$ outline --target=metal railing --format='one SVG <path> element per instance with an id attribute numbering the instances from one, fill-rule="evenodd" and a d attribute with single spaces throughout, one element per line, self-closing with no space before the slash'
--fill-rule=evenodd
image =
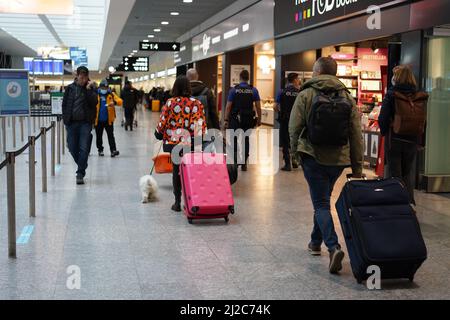
<path id="1" fill-rule="evenodd" d="M 50 130 L 51 156 L 51 175 L 56 176 L 56 163 L 61 164 L 61 151 L 64 155 L 65 144 L 64 146 L 64 128 L 60 117 L 56 117 L 37 115 L 32 115 L 28 122 L 28 130 L 29 134 L 28 141 L 24 146 L 17 150 L 11 151 L 6 151 L 6 134 L 7 118 L 1 118 L 2 132 L 2 149 L 5 159 L 0 164 L 0 170 L 6 167 L 7 193 L 8 235 L 8 249 L 9 257 L 13 258 L 17 258 L 16 245 L 16 190 L 15 169 L 16 159 L 28 149 L 29 175 L 29 215 L 32 219 L 36 217 L 36 141 L 41 139 L 41 159 L 42 181 L 42 192 L 46 193 L 48 191 L 47 184 L 48 180 L 47 165 L 47 134 Z M 15 126 L 16 120 L 13 116 L 12 123 L 9 123 L 13 130 L 12 134 L 13 148 L 16 146 L 16 137 Z M 31 135 L 31 122 L 33 122 L 33 132 L 36 132 L 36 123 L 37 121 L 40 129 L 39 135 Z M 24 140 L 24 132 L 23 117 L 20 121 L 21 133 L 21 139 Z"/>

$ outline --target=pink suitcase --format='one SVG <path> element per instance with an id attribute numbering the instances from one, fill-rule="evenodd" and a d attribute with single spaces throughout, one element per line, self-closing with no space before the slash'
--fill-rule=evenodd
<path id="1" fill-rule="evenodd" d="M 184 156 L 181 163 L 180 170 L 185 206 L 184 210 L 190 224 L 195 220 L 202 219 L 224 219 L 228 223 L 230 214 L 234 214 L 234 200 L 229 178 L 226 162 L 226 156 L 223 154 L 201 153 L 189 153 Z"/>

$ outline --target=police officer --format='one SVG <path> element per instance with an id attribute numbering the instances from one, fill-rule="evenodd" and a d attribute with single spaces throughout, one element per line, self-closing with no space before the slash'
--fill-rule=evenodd
<path id="1" fill-rule="evenodd" d="M 245 132 L 258 126 L 261 126 L 261 100 L 258 90 L 249 84 L 250 74 L 248 70 L 243 70 L 240 74 L 240 84 L 230 90 L 226 108 L 225 119 L 225 127 L 231 129 L 236 130 L 241 129 Z M 247 171 L 247 168 L 250 148 L 249 137 L 247 134 L 245 137 L 245 161 L 242 165 L 242 171 Z M 238 148 L 237 137 L 234 138 L 234 162 L 239 164 L 237 160 L 238 154 Z M 256 114 L 255 114 L 255 106 L 256 108 Z"/>
<path id="2" fill-rule="evenodd" d="M 278 112 L 278 121 L 280 124 L 280 135 L 281 145 L 283 149 L 283 155 L 285 166 L 280 170 L 285 171 L 292 171 L 292 167 L 297 168 L 299 167 L 297 160 L 293 157 L 291 157 L 290 147 L 289 126 L 290 117 L 293 106 L 300 91 L 300 81 L 298 73 L 290 73 L 288 76 L 288 83 L 287 87 L 278 94 L 275 107 L 275 111 Z"/>

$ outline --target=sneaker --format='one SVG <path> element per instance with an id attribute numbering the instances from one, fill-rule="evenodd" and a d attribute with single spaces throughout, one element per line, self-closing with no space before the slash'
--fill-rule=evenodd
<path id="1" fill-rule="evenodd" d="M 99 155 L 100 157 L 104 157 L 105 155 L 103 151 L 99 151 Z"/>
<path id="2" fill-rule="evenodd" d="M 85 184 L 84 179 L 83 177 L 79 176 L 77 176 L 76 181 L 77 185 L 83 185 Z"/>
<path id="3" fill-rule="evenodd" d="M 281 167 L 281 171 L 290 172 L 292 171 L 292 167 L 289 165 L 285 165 L 282 169 Z"/>
<path id="4" fill-rule="evenodd" d="M 330 261 L 329 270 L 331 274 L 336 274 L 342 270 L 342 262 L 345 256 L 345 253 L 339 248 L 337 248 L 330 252 Z"/>
<path id="5" fill-rule="evenodd" d="M 181 209 L 181 203 L 177 202 L 174 202 L 176 203 L 172 205 L 171 210 L 175 212 L 179 212 L 183 211 Z"/>
<path id="6" fill-rule="evenodd" d="M 114 158 L 120 155 L 120 152 L 118 151 L 114 151 L 111 153 L 111 157 Z"/>
<path id="7" fill-rule="evenodd" d="M 317 246 L 310 243 L 308 246 L 308 249 L 311 255 L 314 256 L 320 256 L 321 254 L 321 246 Z"/>

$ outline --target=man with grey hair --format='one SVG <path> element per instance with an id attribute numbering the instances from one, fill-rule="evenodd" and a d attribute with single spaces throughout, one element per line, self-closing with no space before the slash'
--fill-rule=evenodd
<path id="1" fill-rule="evenodd" d="M 363 168 L 363 141 L 360 116 L 355 101 L 343 83 L 336 77 L 337 71 L 337 62 L 330 57 L 323 57 L 316 62 L 313 69 L 314 73 L 313 78 L 303 85 L 292 110 L 289 127 L 292 151 L 301 159 L 305 177 L 308 183 L 315 213 L 313 230 L 308 248 L 312 256 L 321 255 L 321 246 L 323 241 L 328 248 L 330 255 L 329 273 L 335 274 L 342 270 L 342 261 L 345 255 L 341 249 L 332 219 L 330 199 L 336 182 L 346 167 L 351 167 L 355 178 L 361 177 Z"/>
<path id="2" fill-rule="evenodd" d="M 192 96 L 203 104 L 207 123 L 207 128 L 220 130 L 220 126 L 218 114 L 217 109 L 216 100 L 213 91 L 206 86 L 203 82 L 199 81 L 199 75 L 196 69 L 189 69 L 186 74 L 186 76 L 191 84 Z"/>

